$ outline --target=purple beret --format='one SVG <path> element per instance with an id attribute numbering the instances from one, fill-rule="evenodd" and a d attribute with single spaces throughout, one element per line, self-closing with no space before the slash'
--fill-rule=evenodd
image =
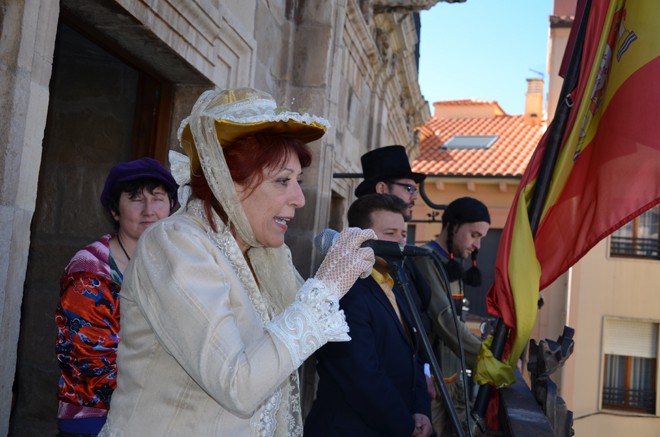
<path id="1" fill-rule="evenodd" d="M 153 179 L 159 181 L 172 199 L 175 204 L 178 200 L 177 193 L 178 186 L 170 172 L 160 164 L 157 160 L 146 157 L 123 163 L 116 164 L 110 171 L 106 180 L 100 199 L 103 206 L 106 210 L 110 210 L 110 199 L 114 186 L 118 183 L 130 182 L 138 179 L 147 178 Z"/>

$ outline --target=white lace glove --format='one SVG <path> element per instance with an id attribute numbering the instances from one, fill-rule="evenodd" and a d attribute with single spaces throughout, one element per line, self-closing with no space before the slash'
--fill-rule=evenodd
<path id="1" fill-rule="evenodd" d="M 314 278 L 324 283 L 335 292 L 339 299 L 344 296 L 359 277 L 365 278 L 369 276 L 375 260 L 373 249 L 359 247 L 363 242 L 370 239 L 377 239 L 375 232 L 371 229 L 347 228 L 342 231 L 334 242 L 327 255 L 318 269 Z"/>

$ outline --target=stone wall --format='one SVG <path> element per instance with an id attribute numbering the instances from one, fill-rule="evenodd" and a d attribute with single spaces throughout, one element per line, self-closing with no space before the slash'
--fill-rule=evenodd
<path id="1" fill-rule="evenodd" d="M 12 388 L 16 363 L 16 347 L 20 330 L 20 319 L 23 288 L 30 242 L 30 224 L 34 210 L 41 157 L 41 142 L 46 120 L 45 114 L 48 104 L 48 85 L 50 78 L 56 23 L 59 7 L 57 2 L 43 2 L 36 0 L 18 0 L 3 3 L 0 9 L 0 114 L 0 142 L 2 149 L 0 156 L 0 255 L 0 370 L 0 435 L 7 435 L 12 402 Z"/>

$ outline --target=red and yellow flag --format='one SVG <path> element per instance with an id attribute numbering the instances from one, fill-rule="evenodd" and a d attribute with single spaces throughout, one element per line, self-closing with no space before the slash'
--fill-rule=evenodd
<path id="1" fill-rule="evenodd" d="M 636 216 L 660 202 L 660 25 L 660 0 L 605 0 L 586 3 L 588 16 L 584 39 L 575 43 L 583 45 L 577 83 L 569 98 L 571 103 L 556 162 L 545 162 L 544 152 L 548 145 L 550 128 L 541 141 L 523 177 L 502 235 L 496 264 L 495 281 L 488 295 L 489 312 L 501 318 L 511 330 L 506 350 L 508 363 L 514 366 L 524 349 L 536 319 L 538 293 L 574 264 L 599 241 Z M 535 235 L 530 225 L 529 208 L 540 168 L 554 164 Z"/>

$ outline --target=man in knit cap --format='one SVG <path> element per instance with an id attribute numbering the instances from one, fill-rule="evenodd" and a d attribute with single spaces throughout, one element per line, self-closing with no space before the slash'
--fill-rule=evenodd
<path id="1" fill-rule="evenodd" d="M 451 202 L 444 211 L 442 218 L 442 230 L 435 240 L 429 242 L 424 247 L 433 250 L 443 262 L 444 271 L 439 270 L 429 257 L 418 257 L 415 261 L 423 276 L 431 287 L 432 293 L 430 311 L 433 322 L 433 339 L 434 351 L 459 418 L 464 421 L 466 413 L 465 397 L 461 369 L 459 338 L 464 352 L 466 368 L 473 369 L 481 344 L 480 338 L 471 332 L 461 320 L 460 311 L 462 305 L 464 284 L 478 287 L 481 283 L 481 275 L 475 264 L 482 239 L 486 236 L 490 226 L 490 217 L 487 207 L 479 200 L 469 197 L 462 197 Z M 454 435 L 450 417 L 442 401 L 434 401 L 432 406 L 433 426 L 440 437 Z M 462 268 L 462 260 L 471 259 L 472 265 L 465 273 Z M 456 312 L 452 311 L 452 301 Z"/>

